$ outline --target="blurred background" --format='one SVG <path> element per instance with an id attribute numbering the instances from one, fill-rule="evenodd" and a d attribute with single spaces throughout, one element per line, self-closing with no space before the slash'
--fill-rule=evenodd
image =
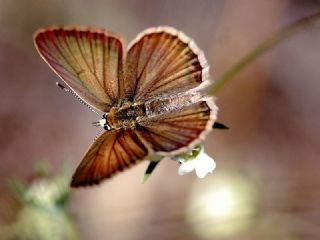
<path id="1" fill-rule="evenodd" d="M 205 141 L 206 152 L 216 160 L 217 169 L 202 181 L 193 174 L 177 176 L 178 164 L 173 161 L 163 161 L 146 183 L 142 184 L 142 177 L 148 163 L 144 162 L 98 186 L 71 190 L 70 199 L 67 204 L 67 210 L 81 239 L 109 240 L 172 239 L 233 239 L 237 240 L 272 239 L 278 240 L 320 239 L 320 163 L 319 159 L 320 153 L 320 25 L 307 29 L 279 45 L 250 65 L 217 95 L 217 103 L 220 109 L 219 120 L 231 128 L 227 131 L 214 130 Z M 0 0 L 0 125 L 0 227 L 8 226 L 19 220 L 21 205 L 8 189 L 8 181 L 13 178 L 31 182 L 34 163 L 47 160 L 55 173 L 64 163 L 74 170 L 98 131 L 89 124 L 97 120 L 97 116 L 71 96 L 58 89 L 55 84 L 59 79 L 40 58 L 33 45 L 32 35 L 38 28 L 54 25 L 87 25 L 105 28 L 122 34 L 129 43 L 140 31 L 152 26 L 169 25 L 183 31 L 194 40 L 204 52 L 211 67 L 211 77 L 216 78 L 263 40 L 290 23 L 320 10 L 320 1 L 312 0 L 241 0 L 237 1 L 207 0 L 168 0 L 164 1 L 148 0 L 126 1 L 122 0 L 96 1 L 31 0 L 27 1 Z M 67 237 L 59 238 L 53 235 L 51 239 L 72 239 Z M 7 239 L 25 239 L 16 237 Z"/>

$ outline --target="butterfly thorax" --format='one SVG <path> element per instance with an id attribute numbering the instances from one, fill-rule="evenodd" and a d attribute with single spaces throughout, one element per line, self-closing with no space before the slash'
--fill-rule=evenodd
<path id="1" fill-rule="evenodd" d="M 119 129 L 136 128 L 142 121 L 144 125 L 151 121 L 155 121 L 171 113 L 180 111 L 185 108 L 197 102 L 201 99 L 201 94 L 193 92 L 190 93 L 177 94 L 175 95 L 158 97 L 144 101 L 135 102 L 127 101 L 117 104 L 112 107 L 108 113 L 106 113 L 100 121 L 93 123 L 97 126 L 101 126 L 107 130 L 114 129 Z"/>
<path id="2" fill-rule="evenodd" d="M 138 103 L 126 102 L 120 106 L 115 106 L 110 109 L 109 113 L 105 115 L 105 117 L 109 126 L 113 129 L 128 128 L 134 128 L 136 125 L 139 118 L 143 118 L 146 114 L 145 106 L 144 103 Z"/>

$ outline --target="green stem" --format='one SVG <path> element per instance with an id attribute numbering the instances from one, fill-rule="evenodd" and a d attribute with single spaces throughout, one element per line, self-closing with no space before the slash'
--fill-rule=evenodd
<path id="1" fill-rule="evenodd" d="M 267 39 L 258 45 L 254 50 L 250 52 L 246 55 L 230 68 L 219 77 L 215 82 L 209 91 L 209 95 L 215 95 L 219 91 L 229 82 L 233 79 L 236 74 L 237 74 L 257 58 L 268 50 L 272 48 L 284 40 L 296 34 L 320 20 L 320 12 L 315 14 L 296 21 L 278 32 Z"/>
<path id="2" fill-rule="evenodd" d="M 230 68 L 219 77 L 215 82 L 209 91 L 209 95 L 214 95 L 220 90 L 242 70 L 249 64 L 265 52 L 284 40 L 296 34 L 320 20 L 320 12 L 313 15 L 306 17 L 295 22 L 286 27 L 270 37 L 261 43 L 254 49 L 246 55 Z M 144 176 L 143 182 L 145 182 L 150 176 L 162 158 L 156 155 L 151 161 Z"/>

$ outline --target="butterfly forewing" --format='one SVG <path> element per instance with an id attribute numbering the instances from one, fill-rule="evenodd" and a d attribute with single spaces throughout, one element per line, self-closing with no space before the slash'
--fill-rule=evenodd
<path id="1" fill-rule="evenodd" d="M 140 34 L 130 45 L 126 59 L 125 86 L 126 96 L 135 100 L 144 100 L 154 96 L 173 93 L 177 93 L 192 89 L 198 86 L 203 82 L 208 80 L 208 65 L 202 53 L 192 40 L 187 37 L 181 32 L 169 27 L 158 27 L 149 29 Z"/>
<path id="2" fill-rule="evenodd" d="M 114 103 L 120 98 L 121 86 L 123 90 L 123 48 L 121 38 L 112 33 L 97 30 L 74 28 L 61 28 L 57 27 L 37 32 L 34 38 L 35 44 L 40 54 L 45 60 L 64 81 L 82 98 L 97 109 L 107 112 Z"/>
<path id="3" fill-rule="evenodd" d="M 113 130 L 104 132 L 92 145 L 89 149 L 81 163 L 73 176 L 71 185 L 74 187 L 97 184 L 102 180 L 110 177 L 117 172 L 129 167 L 135 163 L 144 159 L 148 155 L 148 151 L 135 132 L 130 129 L 125 130 Z"/>

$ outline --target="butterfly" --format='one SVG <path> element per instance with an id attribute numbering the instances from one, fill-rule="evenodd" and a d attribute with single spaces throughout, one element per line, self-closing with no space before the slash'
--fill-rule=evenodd
<path id="1" fill-rule="evenodd" d="M 138 35 L 129 45 L 125 52 L 122 37 L 114 33 L 101 29 L 96 29 L 88 27 L 70 27 L 54 27 L 38 30 L 34 36 L 35 46 L 42 58 L 76 95 L 93 108 L 101 112 L 102 118 L 94 124 L 105 130 L 94 142 L 89 148 L 80 164 L 72 177 L 71 186 L 76 187 L 97 184 L 104 180 L 142 160 L 149 159 L 154 154 L 171 157 L 188 150 L 204 139 L 211 129 L 216 119 L 217 111 L 213 98 L 207 97 L 203 91 L 210 81 L 208 64 L 203 53 L 192 40 L 183 33 L 171 27 L 166 27 L 149 28 Z"/>

